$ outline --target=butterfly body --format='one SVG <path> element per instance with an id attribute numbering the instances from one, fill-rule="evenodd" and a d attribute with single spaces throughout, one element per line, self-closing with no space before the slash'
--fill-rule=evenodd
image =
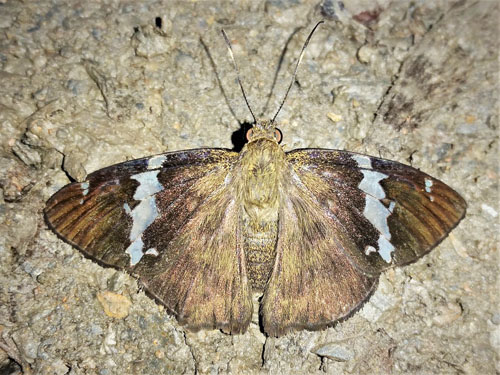
<path id="1" fill-rule="evenodd" d="M 242 204 L 240 208 L 241 226 L 248 277 L 251 289 L 257 291 L 263 291 L 272 271 L 276 254 L 276 245 L 278 229 L 278 216 L 280 201 L 280 196 L 283 186 L 283 180 L 286 175 L 283 170 L 287 168 L 285 153 L 277 141 L 273 129 L 268 122 L 259 122 L 252 130 L 252 135 L 241 151 L 239 159 L 231 171 L 235 178 L 236 190 Z"/>

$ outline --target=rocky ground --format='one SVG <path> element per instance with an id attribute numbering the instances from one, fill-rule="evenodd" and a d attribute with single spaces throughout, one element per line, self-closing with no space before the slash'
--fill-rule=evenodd
<path id="1" fill-rule="evenodd" d="M 499 6 L 497 1 L 319 1 L 281 0 L 225 2 L 207 1 L 5 1 L 0 2 L 0 374 L 8 374 L 306 374 L 499 374 L 500 320 L 498 293 L 499 172 L 498 133 L 498 33 Z M 84 180 L 87 173 L 111 164 L 161 152 L 207 146 L 232 148 L 240 144 L 243 125 L 252 119 L 243 101 L 220 29 L 224 27 L 231 40 L 253 111 L 272 117 L 288 84 L 296 60 L 309 31 L 319 19 L 325 20 L 309 45 L 290 96 L 278 118 L 287 149 L 314 147 L 345 149 L 408 163 L 448 183 L 468 201 L 468 215 L 440 246 L 413 265 L 385 272 L 372 299 L 353 318 L 320 332 L 301 331 L 278 338 L 266 337 L 254 321 L 245 335 L 230 336 L 218 331 L 188 332 L 138 287 L 134 277 L 96 264 L 56 237 L 45 225 L 42 212 L 46 200 L 70 180 Z"/>

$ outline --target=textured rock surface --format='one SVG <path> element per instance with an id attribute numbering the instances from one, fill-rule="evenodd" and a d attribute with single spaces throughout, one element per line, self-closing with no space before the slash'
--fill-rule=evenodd
<path id="1" fill-rule="evenodd" d="M 353 1 L 342 5 L 333 0 L 241 2 L 236 6 L 224 2 L 114 1 L 68 2 L 43 0 L 35 2 L 0 2 L 0 349 L 0 372 L 8 374 L 24 369 L 34 374 L 219 374 L 295 373 L 364 374 L 368 373 L 443 374 L 490 374 L 499 373 L 500 317 L 498 294 L 498 70 L 498 3 L 493 1 L 379 2 Z M 272 116 L 280 101 L 307 33 L 318 19 L 327 20 L 311 41 L 288 101 L 278 118 L 287 148 L 318 147 L 347 149 L 410 163 L 454 187 L 469 202 L 468 216 L 438 248 L 412 266 L 385 272 L 375 295 L 355 317 L 321 332 L 299 332 L 278 339 L 265 337 L 254 323 L 245 335 L 231 337 L 217 331 L 187 332 L 141 290 L 131 276 L 95 264 L 52 234 L 44 224 L 41 212 L 45 201 L 71 178 L 82 179 L 89 172 L 120 161 L 165 151 L 208 146 L 231 148 L 240 135 L 239 123 L 251 119 L 242 99 L 220 30 L 223 26 L 231 38 L 253 111 Z M 106 291 L 119 295 L 132 302 L 123 318 L 112 318 L 105 313 L 97 297 Z M 283 64 L 276 70 L 285 47 Z"/>

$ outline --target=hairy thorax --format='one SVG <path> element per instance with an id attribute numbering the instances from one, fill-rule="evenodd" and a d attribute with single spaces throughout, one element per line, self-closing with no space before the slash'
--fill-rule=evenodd
<path id="1" fill-rule="evenodd" d="M 276 142 L 263 138 L 248 144 L 242 152 L 240 161 L 241 173 L 241 179 L 238 183 L 243 204 L 242 231 L 249 282 L 255 291 L 263 290 L 270 276 L 275 261 L 278 223 L 278 211 L 282 171 L 285 164 L 285 155 L 281 147 Z"/>

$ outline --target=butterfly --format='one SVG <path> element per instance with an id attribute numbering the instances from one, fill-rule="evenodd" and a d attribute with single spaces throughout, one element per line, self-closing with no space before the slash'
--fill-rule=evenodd
<path id="1" fill-rule="evenodd" d="M 250 324 L 253 310 L 252 293 L 261 293 L 259 312 L 261 329 L 270 336 L 279 336 L 297 329 L 317 330 L 325 328 L 353 314 L 374 292 L 380 274 L 386 269 L 414 262 L 439 244 L 465 215 L 466 203 L 460 195 L 444 183 L 412 167 L 388 160 L 347 151 L 312 148 L 285 152 L 280 143 L 283 134 L 273 125 L 277 112 L 272 121 L 257 121 L 247 133 L 248 142 L 239 153 L 225 149 L 207 148 L 170 152 L 112 165 L 89 174 L 85 181 L 69 183 L 48 200 L 44 213 L 48 226 L 61 238 L 101 264 L 125 270 L 137 278 L 140 285 L 190 330 L 217 329 L 233 334 L 245 332 Z M 305 48 L 318 24 L 307 38 L 295 69 L 294 78 Z"/>

